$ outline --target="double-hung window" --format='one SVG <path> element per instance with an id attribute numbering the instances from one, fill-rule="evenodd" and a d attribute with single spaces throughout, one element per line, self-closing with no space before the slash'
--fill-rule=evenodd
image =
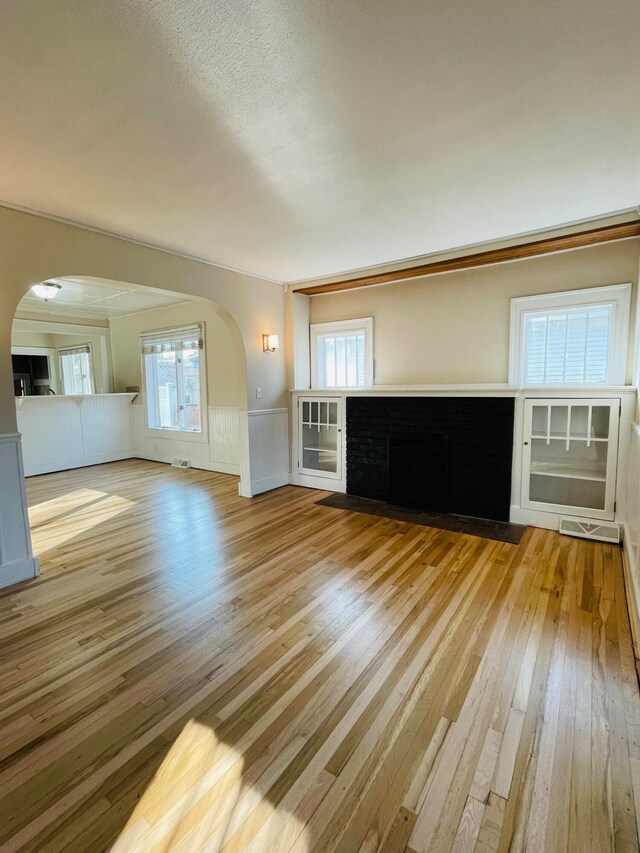
<path id="1" fill-rule="evenodd" d="M 513 299 L 511 303 L 511 332 L 510 383 L 524 387 L 574 385 L 578 386 L 623 385 L 625 380 L 631 285 L 626 284 Z"/>
<path id="2" fill-rule="evenodd" d="M 60 361 L 63 389 L 64 394 L 71 395 L 88 395 L 94 393 L 94 388 L 92 368 L 91 348 L 90 344 L 75 347 L 61 348 L 58 352 Z"/>
<path id="3" fill-rule="evenodd" d="M 310 328 L 312 387 L 320 389 L 366 388 L 373 386 L 373 321 L 371 317 L 328 323 L 312 324 Z"/>
<path id="4" fill-rule="evenodd" d="M 173 431 L 195 434 L 203 434 L 204 360 L 204 341 L 202 324 L 184 327 L 146 332 L 140 336 L 143 361 L 146 399 L 147 423 L 149 429 Z"/>

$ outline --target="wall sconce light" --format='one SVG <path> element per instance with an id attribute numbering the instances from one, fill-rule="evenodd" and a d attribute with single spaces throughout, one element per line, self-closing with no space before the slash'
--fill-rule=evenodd
<path id="1" fill-rule="evenodd" d="M 278 334 L 262 334 L 263 342 L 263 351 L 266 353 L 273 353 L 278 349 L 279 343 Z"/>
<path id="2" fill-rule="evenodd" d="M 34 294 L 46 302 L 50 299 L 52 299 L 61 291 L 61 285 L 55 282 L 47 281 L 42 283 L 34 285 L 31 289 Z"/>

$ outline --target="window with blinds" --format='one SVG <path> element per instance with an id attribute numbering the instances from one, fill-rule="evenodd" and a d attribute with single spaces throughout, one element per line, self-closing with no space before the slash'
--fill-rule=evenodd
<path id="1" fill-rule="evenodd" d="M 625 382 L 631 285 L 625 284 L 511 299 L 511 334 L 510 383 L 527 387 L 551 385 L 621 385 Z"/>
<path id="2" fill-rule="evenodd" d="M 88 395 L 94 393 L 94 385 L 92 369 L 91 349 L 90 344 L 58 349 L 64 395 Z"/>
<path id="3" fill-rule="evenodd" d="M 325 324 L 315 324 L 311 326 L 311 346 L 312 386 L 321 389 L 361 388 L 370 387 L 373 373 L 372 356 L 372 329 L 371 318 Z"/>
<path id="4" fill-rule="evenodd" d="M 590 308 L 525 314 L 524 384 L 567 383 L 607 383 L 609 347 L 613 304 Z"/>
<path id="5" fill-rule="evenodd" d="M 203 429 L 202 408 L 202 395 L 204 384 L 202 380 L 203 360 L 201 356 L 204 346 L 202 325 L 195 325 L 143 333 L 140 337 L 141 350 L 143 359 L 146 397 L 147 423 L 150 429 L 172 430 L 188 433 L 201 433 Z"/>

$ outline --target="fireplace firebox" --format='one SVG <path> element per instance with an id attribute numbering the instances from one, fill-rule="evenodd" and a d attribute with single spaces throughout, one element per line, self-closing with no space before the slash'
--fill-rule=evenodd
<path id="1" fill-rule="evenodd" d="M 388 482 L 387 499 L 390 504 L 441 513 L 450 512 L 451 491 L 450 437 L 443 433 L 401 433 L 393 432 L 388 439 Z"/>

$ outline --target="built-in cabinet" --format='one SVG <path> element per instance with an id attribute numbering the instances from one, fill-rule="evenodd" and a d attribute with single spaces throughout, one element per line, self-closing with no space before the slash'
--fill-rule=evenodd
<path id="1" fill-rule="evenodd" d="M 316 397 L 300 397 L 298 401 L 298 464 L 297 469 L 300 474 L 338 480 L 342 479 L 343 456 L 342 449 L 342 400 L 338 398 Z"/>
<path id="2" fill-rule="evenodd" d="M 636 394 L 631 386 L 613 386 L 606 389 L 519 389 L 502 386 L 440 386 L 436 387 L 379 388 L 365 391 L 293 392 L 291 431 L 293 437 L 291 457 L 291 482 L 299 486 L 342 492 L 347 490 L 347 399 L 358 397 L 457 397 L 482 398 L 512 397 L 515 401 L 515 410 L 512 449 L 510 521 L 558 530 L 562 517 L 620 523 L 625 519 L 625 492 L 619 488 L 618 470 L 627 465 Z"/>
<path id="3" fill-rule="evenodd" d="M 522 468 L 522 489 L 521 506 L 526 509 L 613 521 L 615 513 L 616 480 L 620 408 L 620 399 L 551 398 L 547 399 L 525 399 Z"/>

